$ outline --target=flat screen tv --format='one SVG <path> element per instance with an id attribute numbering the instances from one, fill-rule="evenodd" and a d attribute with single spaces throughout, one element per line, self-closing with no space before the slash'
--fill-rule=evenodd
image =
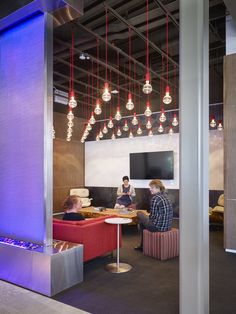
<path id="1" fill-rule="evenodd" d="M 169 180 L 174 179 L 174 156 L 173 151 L 161 151 L 159 152 L 154 152 L 132 153 L 130 155 L 130 179 L 160 179 Z"/>

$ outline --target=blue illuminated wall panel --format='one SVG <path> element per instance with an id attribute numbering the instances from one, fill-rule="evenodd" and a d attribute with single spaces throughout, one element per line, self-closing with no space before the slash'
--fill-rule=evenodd
<path id="1" fill-rule="evenodd" d="M 45 18 L 43 14 L 38 14 L 13 27 L 6 30 L 0 34 L 0 123 L 1 127 L 0 134 L 0 230 L 0 236 L 4 236 L 39 243 L 45 242 L 46 226 L 46 210 L 45 205 L 46 201 L 45 188 L 45 153 L 44 149 L 45 143 L 45 82 L 46 78 L 45 71 Z"/>

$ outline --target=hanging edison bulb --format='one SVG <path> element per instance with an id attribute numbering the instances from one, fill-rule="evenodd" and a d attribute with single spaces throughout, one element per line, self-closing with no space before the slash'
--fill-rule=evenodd
<path id="1" fill-rule="evenodd" d="M 52 136 L 54 140 L 55 138 L 55 130 L 53 125 L 52 132 Z"/>
<path id="2" fill-rule="evenodd" d="M 171 135 L 174 133 L 172 126 L 171 125 L 168 132 L 170 136 Z"/>
<path id="3" fill-rule="evenodd" d="M 124 131 L 128 131 L 129 130 L 129 126 L 128 125 L 127 120 L 125 120 L 125 125 L 124 123 L 123 129 Z"/>
<path id="4" fill-rule="evenodd" d="M 151 136 L 149 137 L 153 136 L 153 133 L 151 129 L 150 129 L 148 133 L 148 136 Z"/>
<path id="5" fill-rule="evenodd" d="M 70 119 L 67 124 L 69 128 L 70 127 L 73 127 L 74 124 L 73 123 Z"/>
<path id="6" fill-rule="evenodd" d="M 89 122 L 92 126 L 93 125 L 96 123 L 96 120 L 93 113 L 92 111 L 91 116 L 89 120 Z"/>
<path id="7" fill-rule="evenodd" d="M 85 141 L 82 137 L 80 141 L 82 143 L 84 143 Z"/>
<path id="8" fill-rule="evenodd" d="M 74 119 L 74 115 L 71 109 L 70 109 L 67 115 L 67 119 L 69 120 L 73 120 Z"/>
<path id="9" fill-rule="evenodd" d="M 128 95 L 128 101 L 126 105 L 127 110 L 133 110 L 134 106 L 134 104 L 132 100 L 132 96 L 130 92 Z"/>
<path id="10" fill-rule="evenodd" d="M 84 135 L 87 136 L 89 135 L 89 131 L 86 129 L 85 128 Z"/>
<path id="11" fill-rule="evenodd" d="M 107 135 L 108 131 L 105 121 L 104 124 L 102 131 L 105 135 L 106 133 Z"/>
<path id="12" fill-rule="evenodd" d="M 71 141 L 71 139 L 72 138 L 68 137 L 67 136 L 66 141 L 70 142 L 68 141 Z"/>
<path id="13" fill-rule="evenodd" d="M 118 134 L 116 135 L 120 137 L 122 134 L 120 127 L 118 127 L 117 132 L 116 134 Z"/>
<path id="14" fill-rule="evenodd" d="M 151 102 L 147 101 L 145 113 L 144 111 L 144 115 L 148 117 L 152 115 L 152 112 L 150 108 L 150 103 Z"/>
<path id="15" fill-rule="evenodd" d="M 107 128 L 113 128 L 114 125 L 112 121 L 112 117 L 110 115 L 109 121 L 107 126 L 109 127 Z"/>
<path id="16" fill-rule="evenodd" d="M 111 95 L 109 91 L 109 86 L 107 82 L 105 82 L 104 89 L 102 96 L 103 101 L 107 102 L 111 100 Z"/>
<path id="17" fill-rule="evenodd" d="M 172 124 L 175 128 L 176 125 L 177 127 L 179 123 L 178 122 L 177 116 L 175 112 L 173 119 Z"/>
<path id="18" fill-rule="evenodd" d="M 222 131 L 223 130 L 223 126 L 221 121 L 219 120 L 217 127 L 217 130 Z"/>
<path id="19" fill-rule="evenodd" d="M 137 130 L 137 134 L 140 135 L 142 134 L 142 130 L 140 126 L 140 124 Z"/>
<path id="20" fill-rule="evenodd" d="M 137 125 L 138 124 L 138 120 L 136 116 L 136 114 L 135 112 L 132 120 L 132 123 L 133 125 Z"/>
<path id="21" fill-rule="evenodd" d="M 150 120 L 150 118 L 148 118 L 148 120 L 146 124 L 146 128 L 149 129 L 153 128 L 152 127 L 152 124 Z"/>
<path id="22" fill-rule="evenodd" d="M 96 115 L 100 115 L 102 111 L 101 108 L 100 103 L 98 98 L 96 101 L 96 105 L 94 111 L 94 112 Z"/>
<path id="23" fill-rule="evenodd" d="M 96 141 L 100 141 L 100 138 L 98 134 L 97 133 L 96 140 Z"/>
<path id="24" fill-rule="evenodd" d="M 70 95 L 70 100 L 69 98 L 68 104 L 70 108 L 75 108 L 77 105 L 77 100 L 76 102 L 75 98 L 73 90 Z"/>
<path id="25" fill-rule="evenodd" d="M 103 134 L 101 130 L 100 129 L 98 136 L 99 135 L 100 140 L 102 137 L 103 139 Z"/>
<path id="26" fill-rule="evenodd" d="M 90 131 L 92 130 L 92 127 L 89 121 L 87 125 L 87 130 Z"/>
<path id="27" fill-rule="evenodd" d="M 165 94 L 163 98 L 163 103 L 168 105 L 169 104 L 172 102 L 172 97 L 170 95 L 170 89 L 168 85 L 167 84 Z"/>
<path id="28" fill-rule="evenodd" d="M 160 133 L 163 133 L 164 129 L 162 124 L 161 122 L 158 128 L 158 132 Z"/>
<path id="29" fill-rule="evenodd" d="M 210 127 L 214 128 L 216 125 L 215 117 L 213 115 L 210 122 Z"/>
<path id="30" fill-rule="evenodd" d="M 133 138 L 134 137 L 132 131 L 130 131 L 129 136 L 129 138 Z"/>
<path id="31" fill-rule="evenodd" d="M 160 122 L 165 122 L 166 121 L 166 117 L 165 112 L 163 107 L 161 110 L 161 113 L 159 119 Z"/>
<path id="32" fill-rule="evenodd" d="M 114 133 L 112 133 L 111 139 L 114 140 L 116 139 L 116 137 Z"/>
<path id="33" fill-rule="evenodd" d="M 117 110 L 115 116 L 115 120 L 119 121 L 120 119 L 121 121 L 122 116 L 121 115 L 119 106 L 118 105 Z"/>
<path id="34" fill-rule="evenodd" d="M 143 93 L 146 94 L 150 94 L 152 91 L 152 85 L 150 83 L 150 75 L 148 71 L 146 74 L 146 79 L 145 83 L 143 87 Z"/>

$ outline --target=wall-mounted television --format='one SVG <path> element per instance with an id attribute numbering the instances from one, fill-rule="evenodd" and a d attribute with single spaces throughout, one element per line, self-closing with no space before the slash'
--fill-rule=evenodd
<path id="1" fill-rule="evenodd" d="M 174 179 L 174 151 L 160 151 L 158 152 L 152 152 L 134 153 L 130 153 L 130 179 L 160 179 L 169 180 Z"/>

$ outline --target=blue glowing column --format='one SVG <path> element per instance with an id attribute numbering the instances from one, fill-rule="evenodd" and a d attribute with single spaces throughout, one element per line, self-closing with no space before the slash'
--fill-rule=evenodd
<path id="1" fill-rule="evenodd" d="M 0 123 L 1 127 L 0 138 L 0 188 L 1 206 L 0 235 L 32 242 L 49 245 L 52 241 L 52 115 L 53 111 L 52 94 L 53 89 L 52 74 L 52 17 L 46 13 L 37 13 L 9 27 L 0 33 Z"/>

